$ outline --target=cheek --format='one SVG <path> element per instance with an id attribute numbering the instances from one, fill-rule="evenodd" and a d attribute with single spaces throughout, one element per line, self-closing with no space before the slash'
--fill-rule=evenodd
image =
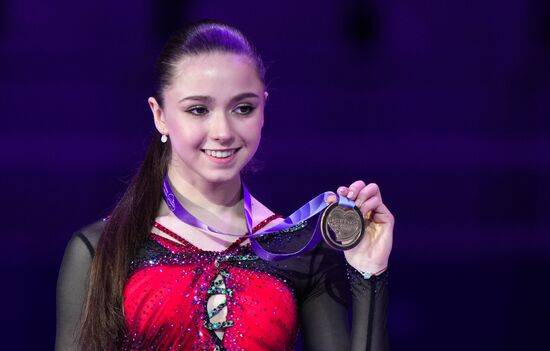
<path id="1" fill-rule="evenodd" d="M 263 125 L 263 118 L 255 121 L 246 127 L 246 130 L 250 141 L 255 141 L 259 142 L 261 138 L 261 133 Z"/>
<path id="2" fill-rule="evenodd" d="M 257 147 L 257 146 L 260 142 L 261 138 L 261 129 L 257 128 L 254 126 L 250 126 L 250 127 L 246 129 L 243 133 L 241 133 L 242 137 L 248 146 L 252 146 Z"/>
<path id="3" fill-rule="evenodd" d="M 172 123 L 167 124 L 169 129 L 172 143 L 187 147 L 191 146 L 198 145 L 202 142 L 202 135 L 200 129 L 190 124 Z"/>

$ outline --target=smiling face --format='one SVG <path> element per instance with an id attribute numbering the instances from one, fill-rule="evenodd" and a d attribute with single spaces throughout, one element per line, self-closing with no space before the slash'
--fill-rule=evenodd
<path id="1" fill-rule="evenodd" d="M 172 83 L 163 92 L 163 107 L 153 98 L 149 98 L 149 103 L 153 113 L 156 127 L 160 133 L 169 135 L 172 150 L 168 170 L 176 172 L 190 184 L 209 183 L 219 183 L 239 179 L 241 170 L 253 156 L 259 145 L 263 123 L 266 93 L 255 67 L 247 56 L 228 53 L 209 53 L 185 57 L 177 65 Z"/>

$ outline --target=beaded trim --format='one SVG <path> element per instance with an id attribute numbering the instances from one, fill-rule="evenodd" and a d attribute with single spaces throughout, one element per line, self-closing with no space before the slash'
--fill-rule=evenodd
<path id="1" fill-rule="evenodd" d="M 255 226 L 252 228 L 252 232 L 255 232 L 261 229 L 267 225 L 269 223 L 275 219 L 280 218 L 282 218 L 283 217 L 279 214 L 273 214 L 260 222 Z"/>
<path id="2" fill-rule="evenodd" d="M 208 290 L 207 292 L 209 296 L 214 295 L 220 294 L 232 297 L 233 295 L 233 290 L 229 288 L 224 288 L 215 286 L 211 286 Z"/>
<path id="3" fill-rule="evenodd" d="M 177 241 L 175 242 L 169 242 L 173 245 L 186 248 L 191 248 L 195 251 L 210 252 L 223 252 L 227 251 L 236 246 L 239 245 L 248 238 L 246 234 L 240 237 L 223 250 L 219 251 L 214 251 L 204 250 L 194 245 L 185 239 L 169 229 L 165 227 L 161 224 L 155 221 L 153 226 Z M 278 218 L 282 218 L 282 216 L 278 214 L 273 214 L 255 225 L 252 230 L 253 233 L 261 229 L 273 220 Z M 299 228 L 295 229 L 293 228 L 300 226 L 303 222 L 297 225 L 282 231 L 280 233 L 294 231 L 303 228 L 303 226 Z"/>
<path id="4" fill-rule="evenodd" d="M 278 233 L 290 233 L 303 229 L 306 225 L 307 227 L 307 221 L 302 221 L 295 225 L 277 232 Z"/>
<path id="5" fill-rule="evenodd" d="M 216 258 L 214 263 L 215 267 L 219 267 L 221 262 L 229 262 L 244 261 L 248 261 L 260 259 L 257 257 L 259 256 L 246 254 L 247 255 L 229 255 L 221 256 Z"/>
<path id="6" fill-rule="evenodd" d="M 226 302 L 222 302 L 217 306 L 215 308 L 208 312 L 208 317 L 211 318 L 219 313 L 223 308 L 227 306 L 227 304 Z"/>
<path id="7" fill-rule="evenodd" d="M 232 321 L 226 321 L 213 323 L 206 321 L 205 320 L 204 326 L 209 330 L 213 330 L 225 328 L 230 327 L 234 325 L 234 322 Z"/>

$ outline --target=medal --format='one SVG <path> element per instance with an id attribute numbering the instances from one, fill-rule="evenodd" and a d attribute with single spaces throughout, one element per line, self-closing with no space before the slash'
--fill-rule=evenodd
<path id="1" fill-rule="evenodd" d="M 337 250 L 347 250 L 356 246 L 362 238 L 365 226 L 364 219 L 359 209 L 355 206 L 354 202 L 342 196 L 337 196 L 338 201 L 330 205 L 324 200 L 335 193 L 327 192 L 318 195 L 287 217 L 280 223 L 268 229 L 261 229 L 253 233 L 253 223 L 251 195 L 244 184 L 242 184 L 244 212 L 248 230 L 246 234 L 225 233 L 217 230 L 207 225 L 187 211 L 178 200 L 172 190 L 168 177 L 166 175 L 163 186 L 164 197 L 168 207 L 182 222 L 200 229 L 209 231 L 219 234 L 239 237 L 244 236 L 250 239 L 252 250 L 262 259 L 270 261 L 277 261 L 311 251 L 323 238 L 328 246 Z M 285 253 L 273 253 L 262 247 L 256 239 L 264 235 L 283 232 L 323 212 L 322 216 L 317 216 L 317 224 L 307 243 L 297 251 Z"/>
<path id="2" fill-rule="evenodd" d="M 339 203 L 331 203 L 324 212 L 321 219 L 321 233 L 326 243 L 332 248 L 338 250 L 348 250 L 356 246 L 360 241 L 364 233 L 365 223 L 363 216 L 359 209 L 355 206 L 352 207 L 339 205 Z"/>

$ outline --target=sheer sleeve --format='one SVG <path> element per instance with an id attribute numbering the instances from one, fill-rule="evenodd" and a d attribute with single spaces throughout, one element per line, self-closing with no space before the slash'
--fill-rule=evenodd
<path id="1" fill-rule="evenodd" d="M 97 222 L 75 233 L 70 240 L 66 248 L 58 277 L 56 298 L 57 308 L 56 342 L 55 347 L 56 351 L 61 351 L 78 350 L 77 344 L 78 330 L 81 320 L 81 314 L 87 292 L 90 265 L 94 253 L 94 249 L 101 234 L 103 223 Z"/>
<path id="2" fill-rule="evenodd" d="M 341 254 L 321 244 L 313 254 L 310 266 L 312 270 L 306 291 L 300 302 L 300 317 L 304 350 L 310 351 L 337 350 L 366 351 L 384 351 L 389 350 L 387 327 L 387 273 L 366 279 L 352 267 L 346 264 Z M 351 289 L 351 308 L 348 302 Z M 349 313 L 351 309 L 351 325 L 349 325 Z"/>
<path id="3" fill-rule="evenodd" d="M 351 339 L 352 341 L 351 350 L 356 351 L 362 350 L 375 351 L 382 351 L 389 350 L 389 342 L 387 324 L 388 290 L 387 286 L 388 280 L 388 272 L 386 271 L 378 276 L 373 276 L 366 280 L 357 270 L 349 265 L 347 265 L 348 275 L 352 296 L 352 330 Z"/>

